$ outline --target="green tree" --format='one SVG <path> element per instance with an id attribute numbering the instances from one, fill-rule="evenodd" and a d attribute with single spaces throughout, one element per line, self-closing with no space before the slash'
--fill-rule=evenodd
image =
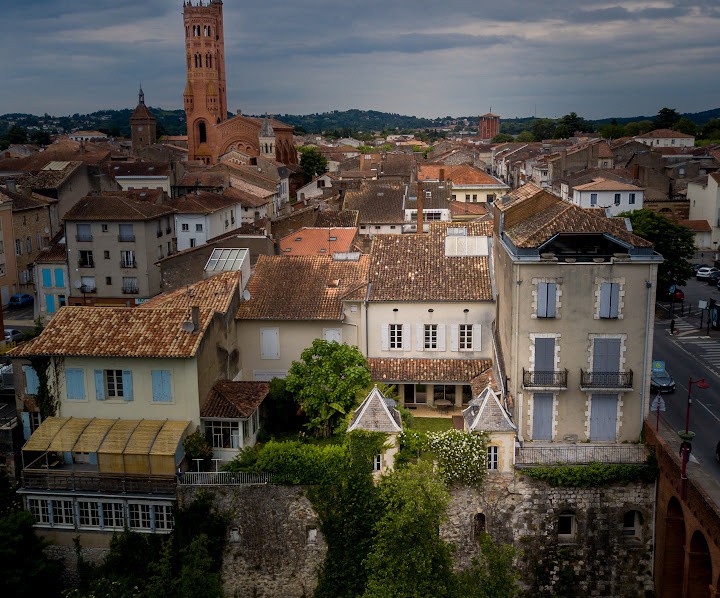
<path id="1" fill-rule="evenodd" d="M 625 128 L 616 124 L 607 124 L 599 127 L 599 132 L 601 136 L 605 139 L 616 139 L 625 136 L 626 132 Z"/>
<path id="2" fill-rule="evenodd" d="M 305 146 L 297 148 L 301 156 L 300 165 L 303 170 L 306 183 L 311 181 L 315 177 L 323 174 L 328 171 L 327 160 L 316 146 Z"/>
<path id="3" fill-rule="evenodd" d="M 548 119 L 536 119 L 532 126 L 532 132 L 535 141 L 540 141 L 554 138 L 556 125 L 555 121 Z"/>
<path id="4" fill-rule="evenodd" d="M 535 141 L 534 134 L 529 131 L 524 131 L 519 134 L 515 140 L 515 141 L 522 142 L 526 143 Z"/>
<path id="5" fill-rule="evenodd" d="M 273 378 L 270 382 L 270 389 L 267 400 L 263 404 L 265 411 L 263 419 L 263 428 L 272 434 L 277 433 L 281 433 L 296 432 L 300 431 L 303 420 L 298 416 L 299 406 L 293 394 L 287 390 L 287 384 L 285 379 L 277 378 Z"/>
<path id="6" fill-rule="evenodd" d="M 28 136 L 28 142 L 35 145 L 46 146 L 51 144 L 52 140 L 48 132 L 43 130 L 35 129 L 30 132 Z"/>
<path id="7" fill-rule="evenodd" d="M 673 130 L 683 133 L 695 136 L 698 132 L 698 126 L 692 121 L 687 118 L 682 118 L 677 121 L 673 127 Z"/>
<path id="8" fill-rule="evenodd" d="M 512 135 L 504 133 L 500 133 L 491 139 L 491 143 L 503 143 L 510 142 L 514 141 L 514 137 Z"/>
<path id="9" fill-rule="evenodd" d="M 709 121 L 703 125 L 702 130 L 702 138 L 707 139 L 720 140 L 720 118 L 716 118 Z"/>
<path id="10" fill-rule="evenodd" d="M 594 127 L 592 123 L 579 116 L 574 111 L 560 118 L 557 127 L 564 126 L 567 133 L 566 137 L 573 136 L 575 132 L 590 132 L 594 131 Z"/>
<path id="11" fill-rule="evenodd" d="M 631 121 L 625 125 L 625 134 L 628 136 L 635 136 L 649 132 L 655 128 L 653 121 L 647 120 L 640 121 Z"/>
<path id="12" fill-rule="evenodd" d="M 211 552 L 211 543 L 207 535 L 201 534 L 194 538 L 191 542 L 181 553 L 181 565 L 179 577 L 177 581 L 178 592 L 176 595 L 182 598 L 219 598 L 223 596 L 220 570 L 215 565 Z"/>
<path id="13" fill-rule="evenodd" d="M 308 420 L 305 428 L 319 436 L 328 437 L 341 426 L 344 417 L 356 404 L 356 392 L 370 383 L 371 377 L 366 360 L 357 348 L 340 343 L 316 339 L 311 346 L 302 352 L 300 361 L 293 362 L 286 379 L 287 389 L 292 392 Z"/>
<path id="14" fill-rule="evenodd" d="M 656 129 L 672 129 L 677 122 L 681 119 L 681 115 L 675 109 L 664 107 L 659 110 L 654 120 L 654 125 Z"/>
<path id="15" fill-rule="evenodd" d="M 9 130 L 7 134 L 7 139 L 10 144 L 22 144 L 27 143 L 27 130 L 19 125 L 13 125 Z"/>
<path id="16" fill-rule="evenodd" d="M 368 573 L 368 581 L 363 598 L 441 598 L 455 595 L 455 579 L 452 569 L 451 546 L 440 538 L 439 528 L 444 519 L 449 497 L 446 487 L 433 470 L 432 464 L 422 461 L 390 473 L 382 478 L 379 487 L 382 514 L 376 522 L 374 544 L 365 562 Z"/>
<path id="17" fill-rule="evenodd" d="M 670 285 L 674 284 L 683 285 L 693 274 L 692 268 L 688 261 L 695 254 L 694 235 L 687 227 L 676 224 L 663 216 L 647 209 L 618 214 L 630 220 L 634 233 L 652 242 L 655 250 L 663 256 L 664 262 L 658 267 L 658 293 L 666 293 Z"/>
<path id="18" fill-rule="evenodd" d="M 481 556 L 479 560 L 474 560 L 471 568 L 458 573 L 458 583 L 459 595 L 465 598 L 515 598 L 520 595 L 519 573 L 514 564 L 516 552 L 512 545 L 496 545 L 488 533 L 483 533 L 480 539 Z"/>

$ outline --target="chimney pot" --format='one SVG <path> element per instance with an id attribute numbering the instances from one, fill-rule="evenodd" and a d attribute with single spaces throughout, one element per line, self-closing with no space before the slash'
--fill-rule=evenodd
<path id="1" fill-rule="evenodd" d="M 440 182 L 443 182 L 445 179 L 445 170 L 444 168 L 440 168 L 439 171 L 439 178 Z"/>
<path id="2" fill-rule="evenodd" d="M 193 332 L 199 331 L 200 326 L 200 321 L 199 306 L 191 306 L 191 318 L 193 326 Z"/>

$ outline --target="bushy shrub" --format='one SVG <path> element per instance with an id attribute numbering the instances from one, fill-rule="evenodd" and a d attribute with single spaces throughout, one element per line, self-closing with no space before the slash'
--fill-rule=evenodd
<path id="1" fill-rule="evenodd" d="M 657 476 L 657 465 L 653 456 L 644 464 L 615 464 L 591 463 L 584 465 L 552 466 L 522 469 L 522 474 L 546 482 L 552 486 L 558 487 L 596 487 L 610 484 L 639 482 L 652 482 Z"/>
<path id="2" fill-rule="evenodd" d="M 328 445 L 307 444 L 296 441 L 279 442 L 271 441 L 262 447 L 252 469 L 257 472 L 266 472 L 275 474 L 287 484 L 324 484 L 331 483 L 339 477 L 339 472 L 346 466 L 348 459 L 348 452 L 345 446 L 332 444 Z"/>

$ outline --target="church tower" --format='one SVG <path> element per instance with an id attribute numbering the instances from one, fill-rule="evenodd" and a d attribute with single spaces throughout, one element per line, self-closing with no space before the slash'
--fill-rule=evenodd
<path id="1" fill-rule="evenodd" d="M 156 142 L 157 129 L 156 126 L 156 120 L 145 104 L 143 88 L 140 86 L 138 104 L 130 118 L 131 135 L 132 143 L 132 151 L 136 153 L 141 148 L 150 146 Z"/>
<path id="2" fill-rule="evenodd" d="M 261 127 L 259 135 L 260 155 L 265 158 L 272 160 L 276 160 L 276 136 L 267 116 L 266 116 Z"/>
<path id="3" fill-rule="evenodd" d="M 210 0 L 206 4 L 201 0 L 195 5 L 189 0 L 184 5 L 184 17 L 187 72 L 187 82 L 184 94 L 184 105 L 187 121 L 189 160 L 201 160 L 209 164 L 212 159 L 212 151 L 216 143 L 216 125 L 227 119 L 226 86 L 222 0 Z"/>

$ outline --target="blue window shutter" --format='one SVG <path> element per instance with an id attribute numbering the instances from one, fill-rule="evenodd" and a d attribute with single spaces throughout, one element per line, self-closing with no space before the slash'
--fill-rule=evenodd
<path id="1" fill-rule="evenodd" d="M 548 283 L 544 282 L 540 282 L 537 286 L 537 317 L 548 317 L 547 311 L 548 307 Z"/>
<path id="2" fill-rule="evenodd" d="M 27 394 L 32 395 L 37 395 L 39 390 L 39 381 L 38 376 L 36 372 L 32 366 L 23 366 L 23 370 L 25 374 L 26 384 L 26 388 Z"/>
<path id="3" fill-rule="evenodd" d="M 153 402 L 172 402 L 171 389 L 171 372 L 167 370 L 151 370 L 152 384 Z"/>
<path id="4" fill-rule="evenodd" d="M 156 370 L 151 370 L 152 392 L 153 402 L 158 402 L 162 401 L 162 371 Z"/>
<path id="5" fill-rule="evenodd" d="M 104 377 L 103 370 L 98 370 L 94 370 L 96 400 L 105 400 Z"/>
<path id="6" fill-rule="evenodd" d="M 72 452 L 68 451 L 64 451 L 63 454 L 63 460 L 65 464 L 71 464 L 73 463 Z"/>
<path id="7" fill-rule="evenodd" d="M 21 415 L 23 432 L 23 436 L 24 440 L 28 440 L 30 438 L 31 434 L 30 417 L 30 413 L 25 411 L 21 413 Z"/>
<path id="8" fill-rule="evenodd" d="M 56 309 L 55 304 L 55 296 L 53 295 L 46 295 L 46 300 L 47 312 L 51 314 L 55 313 Z"/>
<path id="9" fill-rule="evenodd" d="M 55 287 L 62 288 L 65 286 L 64 281 L 64 273 L 62 269 L 58 268 L 59 269 L 55 269 Z"/>
<path id="10" fill-rule="evenodd" d="M 42 269 L 42 279 L 43 287 L 52 287 L 52 274 L 50 269 L 46 268 Z"/>
<path id="11" fill-rule="evenodd" d="M 72 368 L 66 370 L 67 400 L 85 400 L 84 369 Z"/>
<path id="12" fill-rule="evenodd" d="M 172 402 L 172 394 L 171 375 L 171 371 L 165 369 L 162 373 L 163 392 L 164 400 L 167 402 Z"/>
<path id="13" fill-rule="evenodd" d="M 98 463 L 98 456 L 97 452 L 93 452 L 89 453 L 89 464 L 93 465 L 97 465 Z"/>
<path id="14" fill-rule="evenodd" d="M 133 401 L 133 391 L 132 370 L 122 370 L 123 393 L 123 397 L 125 401 Z"/>
<path id="15" fill-rule="evenodd" d="M 556 315 L 556 283 L 547 283 L 547 306 L 546 306 L 548 318 L 554 318 Z"/>

